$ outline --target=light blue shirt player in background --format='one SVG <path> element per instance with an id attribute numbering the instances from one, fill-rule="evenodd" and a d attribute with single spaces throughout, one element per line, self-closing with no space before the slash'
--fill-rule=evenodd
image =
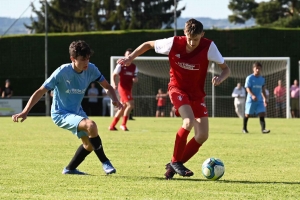
<path id="1" fill-rule="evenodd" d="M 107 174 L 115 173 L 116 170 L 104 153 L 102 142 L 98 134 L 98 131 L 96 123 L 88 118 L 88 117 L 81 107 L 81 102 L 90 83 L 96 81 L 105 89 L 112 100 L 114 105 L 120 109 L 122 109 L 122 105 L 117 98 L 114 90 L 95 65 L 89 62 L 91 56 L 93 52 L 85 41 L 78 40 L 71 43 L 69 48 L 70 58 L 73 63 L 65 64 L 56 69 L 38 90 L 36 90 L 29 100 L 26 106 L 21 113 L 16 114 L 12 116 L 13 122 L 18 122 L 18 118 L 22 118 L 21 123 L 25 120 L 32 107 L 41 99 L 44 94 L 50 90 L 53 90 L 53 101 L 51 109 L 51 118 L 56 125 L 62 128 L 70 131 L 75 135 L 82 140 L 82 145 L 80 145 L 71 161 L 62 171 L 63 174 L 86 174 L 77 169 L 87 155 L 94 151 L 101 162 L 104 172 Z"/>
<path id="2" fill-rule="evenodd" d="M 265 117 L 266 107 L 268 102 L 267 101 L 265 90 L 265 79 L 260 74 L 262 68 L 262 64 L 256 61 L 253 65 L 253 74 L 249 75 L 246 79 L 245 83 L 245 87 L 247 92 L 247 95 L 245 107 L 245 114 L 243 124 L 243 133 L 248 133 L 247 126 L 248 119 L 250 115 L 258 115 L 260 120 L 261 130 L 263 134 L 268 133 L 271 131 L 265 129 Z"/>

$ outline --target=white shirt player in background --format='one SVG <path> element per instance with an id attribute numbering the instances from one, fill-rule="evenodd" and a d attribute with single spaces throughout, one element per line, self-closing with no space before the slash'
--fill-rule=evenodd
<path id="1" fill-rule="evenodd" d="M 234 89 L 232 93 L 232 97 L 234 97 L 234 103 L 235 111 L 237 115 L 239 118 L 243 118 L 244 117 L 245 105 L 245 97 L 246 95 L 245 88 L 241 86 L 241 83 L 237 83 L 237 85 Z"/>
<path id="2" fill-rule="evenodd" d="M 107 94 L 105 89 L 103 87 L 102 92 L 102 97 L 103 95 L 102 104 L 102 116 L 110 116 L 111 98 L 110 100 L 110 98 Z M 107 113 L 108 111 L 108 115 Z"/>
<path id="3" fill-rule="evenodd" d="M 88 90 L 88 94 L 87 94 L 89 98 L 88 99 L 89 110 L 88 115 L 93 116 L 97 116 L 99 115 L 98 110 L 99 110 L 98 107 L 98 101 L 99 91 L 94 82 L 93 83 L 92 81 L 91 86 Z"/>

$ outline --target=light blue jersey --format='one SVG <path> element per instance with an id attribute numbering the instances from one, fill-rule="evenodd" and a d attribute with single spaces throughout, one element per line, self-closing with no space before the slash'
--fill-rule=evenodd
<path id="1" fill-rule="evenodd" d="M 48 90 L 54 90 L 53 95 L 53 101 L 51 109 L 51 113 L 63 114 L 68 113 L 77 114 L 82 110 L 81 103 L 87 89 L 91 82 L 96 81 L 101 82 L 105 80 L 103 76 L 95 65 L 91 63 L 88 64 L 88 69 L 80 73 L 76 72 L 72 67 L 71 63 L 65 64 L 56 69 L 48 79 L 44 82 L 43 86 Z"/>
<path id="2" fill-rule="evenodd" d="M 88 64 L 88 68 L 80 73 L 76 72 L 72 67 L 71 63 L 65 64 L 56 69 L 52 74 L 42 85 L 48 90 L 53 90 L 53 99 L 51 109 L 51 116 L 54 123 L 61 128 L 69 130 L 79 138 L 87 135 L 87 133 L 83 131 L 78 131 L 78 124 L 84 119 L 89 118 L 83 110 L 81 106 L 82 99 L 83 99 L 87 88 L 91 82 L 96 81 L 101 82 L 105 80 L 103 76 L 95 65 L 91 63 Z"/>
<path id="3" fill-rule="evenodd" d="M 265 79 L 261 76 L 255 76 L 252 74 L 246 78 L 245 87 L 245 88 L 249 88 L 252 92 L 257 98 L 257 102 L 263 102 L 262 91 L 262 89 L 265 84 Z M 250 94 L 248 92 L 246 102 L 253 102 L 253 101 Z"/>
<path id="4" fill-rule="evenodd" d="M 245 88 L 249 88 L 256 97 L 257 99 L 257 101 L 253 101 L 250 94 L 248 92 L 247 96 L 245 108 L 245 114 L 256 115 L 260 113 L 264 113 L 265 111 L 265 107 L 263 101 L 262 93 L 262 89 L 265 84 L 265 79 L 261 76 L 255 76 L 252 74 L 253 75 L 249 75 L 246 79 L 245 86 Z"/>

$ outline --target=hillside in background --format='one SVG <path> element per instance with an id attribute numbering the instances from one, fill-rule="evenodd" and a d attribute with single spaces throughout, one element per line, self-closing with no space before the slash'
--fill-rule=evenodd
<path id="1" fill-rule="evenodd" d="M 10 18 L 0 17 L 0 35 L 2 35 L 8 30 L 11 25 L 15 22 L 15 23 L 6 34 L 6 35 L 17 34 L 25 34 L 30 32 L 25 28 L 24 23 L 30 25 L 31 23 L 31 22 L 30 18 L 20 18 L 20 19 L 16 21 L 16 19 L 12 18 Z"/>
<path id="2" fill-rule="evenodd" d="M 1 36 L 8 30 L 11 25 L 15 22 L 15 23 L 11 28 L 6 34 L 6 35 L 17 34 L 29 34 L 29 31 L 25 28 L 24 24 L 29 24 L 30 26 L 31 22 L 30 18 L 20 18 L 17 22 L 15 18 L 10 18 L 0 17 L 0 36 Z M 236 25 L 232 24 L 227 20 L 229 19 L 219 19 L 203 18 L 199 17 L 201 18 L 195 18 L 200 21 L 204 24 L 204 28 L 206 29 L 210 29 L 214 28 L 219 29 L 225 29 L 242 28 L 255 26 L 255 24 L 254 20 L 250 20 L 245 23 L 247 24 L 240 25 Z M 185 22 L 190 18 L 178 18 L 177 21 L 177 29 L 183 29 Z"/>
<path id="3" fill-rule="evenodd" d="M 231 29 L 242 28 L 251 27 L 255 26 L 255 22 L 254 19 L 249 20 L 244 24 L 237 24 L 239 25 L 232 24 L 227 20 L 229 19 L 215 19 L 209 18 L 202 17 L 198 18 L 194 18 L 202 22 L 204 26 L 204 29 L 214 29 L 212 28 L 221 29 Z M 183 29 L 186 21 L 190 19 L 191 18 L 178 18 L 177 21 L 177 25 L 178 29 Z"/>

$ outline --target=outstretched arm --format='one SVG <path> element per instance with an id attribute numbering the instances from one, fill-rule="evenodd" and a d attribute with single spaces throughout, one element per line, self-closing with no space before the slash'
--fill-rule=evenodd
<path id="1" fill-rule="evenodd" d="M 16 114 L 12 116 L 12 120 L 15 122 L 18 122 L 18 119 L 21 118 L 22 118 L 21 122 L 22 122 L 26 119 L 28 114 L 32 108 L 42 97 L 48 90 L 43 86 L 40 87 L 40 88 L 33 93 L 28 102 L 26 106 L 21 113 Z"/>
<path id="2" fill-rule="evenodd" d="M 131 64 L 131 63 L 136 57 L 141 55 L 147 51 L 151 49 L 155 49 L 154 48 L 155 41 L 147 41 L 149 42 L 145 42 L 135 49 L 128 57 L 122 58 L 117 61 L 118 64 L 125 65 L 127 66 Z"/>
<path id="3" fill-rule="evenodd" d="M 105 89 L 105 90 L 107 94 L 112 100 L 112 104 L 119 109 L 122 109 L 123 107 L 123 106 L 119 101 L 116 95 L 114 88 L 105 80 L 101 82 L 98 83 Z"/>
<path id="4" fill-rule="evenodd" d="M 231 72 L 230 69 L 225 62 L 222 64 L 218 64 L 218 65 L 222 70 L 221 74 L 219 75 L 221 76 L 217 76 L 213 77 L 212 82 L 214 86 L 218 86 L 219 85 L 225 80 L 228 78 Z"/>

